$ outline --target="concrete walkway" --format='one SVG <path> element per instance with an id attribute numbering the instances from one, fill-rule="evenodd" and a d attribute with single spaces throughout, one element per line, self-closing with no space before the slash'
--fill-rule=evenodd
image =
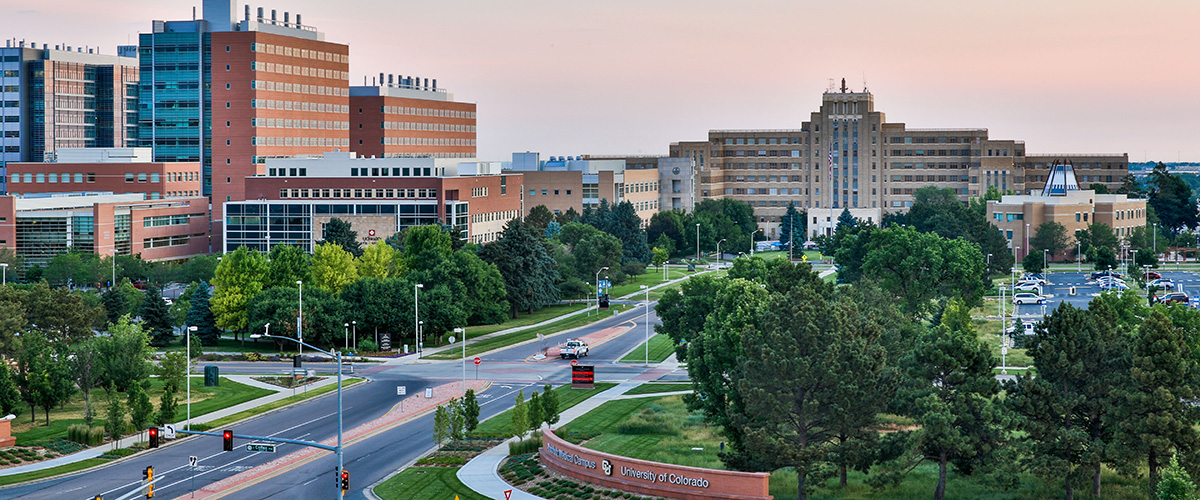
<path id="1" fill-rule="evenodd" d="M 192 424 L 206 423 L 293 396 L 293 389 L 280 387 L 254 380 L 248 375 L 225 375 L 221 378 L 255 387 L 276 391 L 277 392 L 259 398 L 192 418 Z M 0 476 L 6 476 L 42 470 L 99 457 L 114 448 L 114 443 L 110 442 L 50 460 L 1 469 Z M 295 390 L 295 394 L 302 394 L 306 390 L 312 390 L 337 383 L 336 376 L 331 376 Z M 147 440 L 144 429 L 142 432 L 117 441 L 115 448 L 124 448 Z M 178 412 L 186 415 L 186 403 L 181 401 Z M 175 424 L 177 429 L 184 429 L 186 418 Z M 202 378 L 202 375 L 192 375 L 193 378 Z"/>
<path id="2" fill-rule="evenodd" d="M 513 438 L 480 454 L 459 469 L 457 476 L 464 485 L 476 492 L 495 499 L 504 498 L 503 491 L 512 490 L 512 500 L 541 500 L 541 498 L 515 488 L 502 479 L 497 470 L 508 457 L 508 443 L 517 439 Z M 624 395 L 629 391 L 647 381 L 677 369 L 679 365 L 672 355 L 668 360 L 659 364 L 657 368 L 633 379 L 622 382 L 610 389 L 587 399 L 562 413 L 558 425 L 560 427 L 610 401 L 635 397 L 657 397 L 676 393 L 660 393 L 641 395 Z"/>

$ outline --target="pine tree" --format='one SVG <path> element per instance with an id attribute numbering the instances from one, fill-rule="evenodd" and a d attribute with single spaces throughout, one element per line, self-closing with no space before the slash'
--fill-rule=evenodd
<path id="1" fill-rule="evenodd" d="M 1121 400 L 1114 419 L 1119 422 L 1120 448 L 1126 455 L 1125 465 L 1129 470 L 1143 459 L 1148 466 L 1151 500 L 1158 485 L 1159 473 L 1175 450 L 1194 450 L 1200 442 L 1193 426 L 1200 416 L 1197 408 L 1188 403 L 1198 397 L 1191 381 L 1196 380 L 1197 371 L 1180 329 L 1174 326 L 1161 308 L 1154 307 L 1139 328 L 1134 342 L 1131 365 L 1132 382 L 1126 386 L 1113 389 Z"/>
<path id="2" fill-rule="evenodd" d="M 361 244 L 358 240 L 357 232 L 352 230 L 350 223 L 339 218 L 334 217 L 326 225 L 324 229 L 324 240 L 320 243 L 334 243 L 352 254 L 356 257 L 362 254 Z"/>
<path id="3" fill-rule="evenodd" d="M 176 399 L 176 387 L 171 383 L 164 387 L 164 391 L 161 396 L 159 410 L 156 414 L 154 421 L 156 425 L 163 425 L 175 422 L 174 421 L 178 406 Z"/>
<path id="4" fill-rule="evenodd" d="M 559 300 L 559 290 L 555 285 L 559 280 L 557 264 L 541 235 L 533 231 L 520 219 L 513 219 L 507 223 L 500 239 L 484 246 L 480 251 L 480 258 L 495 265 L 504 280 L 512 317 L 517 317 L 517 311 L 531 312 Z"/>
<path id="5" fill-rule="evenodd" d="M 144 329 L 149 333 L 152 345 L 159 347 L 167 346 L 173 338 L 173 328 L 170 309 L 162 298 L 161 293 L 157 287 L 151 286 L 146 289 L 146 297 L 138 314 L 142 319 Z"/>
<path id="6" fill-rule="evenodd" d="M 220 337 L 220 333 L 216 326 L 216 319 L 211 309 L 211 287 L 205 283 L 201 282 L 193 294 L 190 303 L 190 307 L 185 320 L 187 326 L 193 326 L 197 327 L 195 334 L 203 345 L 216 345 Z M 198 345 L 193 345 L 193 349 L 197 349 Z"/>
<path id="7" fill-rule="evenodd" d="M 1162 478 L 1155 493 L 1155 500 L 1196 500 L 1196 485 L 1191 479 L 1187 471 L 1178 463 L 1177 456 L 1172 456 L 1168 467 L 1163 471 Z"/>
<path id="8" fill-rule="evenodd" d="M 796 209 L 794 202 L 789 202 L 786 212 L 781 221 L 779 241 L 783 246 L 783 248 L 788 248 L 792 245 L 793 237 L 802 244 L 807 239 L 806 234 L 806 212 L 802 213 Z"/>

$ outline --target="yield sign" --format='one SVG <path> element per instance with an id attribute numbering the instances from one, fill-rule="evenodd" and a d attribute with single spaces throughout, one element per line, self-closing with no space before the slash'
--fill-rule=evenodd
<path id="1" fill-rule="evenodd" d="M 504 491 L 505 498 L 506 500 L 510 500 L 512 492 L 511 488 L 510 490 L 508 490 Z"/>

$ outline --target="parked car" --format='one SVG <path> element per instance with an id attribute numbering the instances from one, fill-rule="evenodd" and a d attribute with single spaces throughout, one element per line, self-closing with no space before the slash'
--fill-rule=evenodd
<path id="1" fill-rule="evenodd" d="M 1101 283 L 1099 286 L 1101 290 L 1108 291 L 1122 291 L 1130 289 L 1126 284 L 1118 280 L 1113 282 Z"/>
<path id="2" fill-rule="evenodd" d="M 1122 285 L 1127 285 L 1127 283 L 1122 280 L 1114 278 L 1103 278 L 1096 281 L 1096 284 L 1102 287 L 1115 284 Z"/>
<path id="3" fill-rule="evenodd" d="M 1157 287 L 1161 289 L 1165 289 L 1169 290 L 1174 288 L 1175 284 L 1171 280 L 1167 279 L 1157 279 L 1150 282 L 1147 286 Z"/>
<path id="4" fill-rule="evenodd" d="M 1160 274 L 1156 272 L 1151 271 L 1147 273 L 1147 278 L 1151 280 L 1154 280 L 1161 279 L 1161 275 Z"/>
<path id="5" fill-rule="evenodd" d="M 1156 297 L 1154 301 L 1156 303 L 1163 303 L 1167 304 L 1174 303 L 1181 303 L 1186 304 L 1190 301 L 1188 295 L 1184 292 L 1171 292 L 1164 295 Z"/>
<path id="6" fill-rule="evenodd" d="M 1018 293 L 1013 295 L 1013 305 L 1028 305 L 1045 304 L 1045 298 L 1037 294 L 1031 293 Z"/>
<path id="7" fill-rule="evenodd" d="M 1102 277 L 1114 277 L 1119 279 L 1124 277 L 1121 273 L 1112 271 L 1101 271 L 1099 272 L 1095 272 L 1088 276 L 1090 280 L 1096 280 Z"/>
<path id="8" fill-rule="evenodd" d="M 1042 291 L 1042 287 L 1040 283 L 1034 282 L 1023 281 L 1017 283 L 1013 285 L 1012 289 L 1016 292 L 1030 292 L 1041 295 Z"/>
<path id="9" fill-rule="evenodd" d="M 1038 274 L 1031 273 L 1027 273 L 1021 277 L 1017 282 L 1034 282 L 1041 285 L 1044 285 L 1050 283 L 1042 275 Z"/>

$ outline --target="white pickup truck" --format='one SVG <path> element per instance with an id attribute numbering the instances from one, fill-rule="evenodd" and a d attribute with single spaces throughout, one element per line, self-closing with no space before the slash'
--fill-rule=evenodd
<path id="1" fill-rule="evenodd" d="M 577 339 L 571 339 L 566 342 L 565 346 L 560 349 L 560 356 L 562 359 L 573 358 L 578 359 L 588 355 L 589 345 Z"/>

